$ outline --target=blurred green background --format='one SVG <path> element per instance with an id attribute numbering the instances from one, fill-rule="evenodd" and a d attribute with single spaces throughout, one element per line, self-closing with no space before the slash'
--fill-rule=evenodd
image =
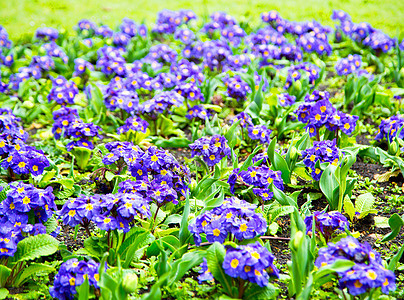
<path id="1" fill-rule="evenodd" d="M 293 0 L 231 0 L 127 0 L 115 0 L 111 1 L 93 0 L 0 0 L 0 24 L 6 28 L 12 39 L 17 40 L 23 35 L 33 34 L 38 27 L 45 26 L 70 29 L 82 18 L 86 18 L 109 25 L 113 28 L 125 17 L 131 18 L 138 22 L 145 20 L 149 24 L 155 21 L 157 12 L 164 8 L 176 10 L 181 9 L 191 9 L 201 16 L 217 11 L 226 11 L 240 20 L 244 18 L 250 22 L 255 23 L 259 22 L 260 13 L 274 9 L 280 12 L 281 16 L 294 21 L 310 20 L 314 18 L 327 25 L 333 24 L 330 18 L 333 9 L 343 9 L 351 15 L 354 22 L 366 21 L 375 27 L 384 31 L 392 36 L 402 36 L 404 32 L 404 0 Z"/>

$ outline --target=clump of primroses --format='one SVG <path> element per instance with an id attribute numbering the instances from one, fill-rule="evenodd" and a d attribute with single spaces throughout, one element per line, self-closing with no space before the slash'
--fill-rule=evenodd
<path id="1" fill-rule="evenodd" d="M 390 142 L 394 141 L 393 140 L 397 135 L 399 132 L 398 138 L 403 139 L 404 137 L 404 130 L 402 130 L 402 129 L 404 125 L 404 117 L 400 115 L 396 115 L 389 118 L 382 120 L 380 125 L 376 136 L 375 139 L 381 141 L 381 140 L 385 140 Z"/>
<path id="2" fill-rule="evenodd" d="M 313 224 L 313 218 L 314 220 L 314 225 L 316 232 L 321 234 L 324 238 L 327 243 L 333 235 L 339 232 L 345 232 L 345 230 L 349 230 L 349 222 L 346 217 L 337 211 L 326 212 L 320 211 L 316 211 L 311 215 L 306 217 L 304 221 L 306 226 L 306 234 L 312 234 Z"/>
<path id="3" fill-rule="evenodd" d="M 54 214 L 57 208 L 55 202 L 55 197 L 52 191 L 52 187 L 49 187 L 44 190 L 35 188 L 33 185 L 20 182 L 14 182 L 9 184 L 6 198 L 0 204 L 0 220 L 2 224 L 0 231 L 0 257 L 7 256 L 13 256 L 17 249 L 17 243 L 29 235 L 35 235 L 48 233 L 44 224 Z M 59 233 L 59 226 L 54 232 L 50 233 L 53 237 Z"/>
<path id="4" fill-rule="evenodd" d="M 228 75 L 226 75 L 223 79 L 223 81 L 227 88 L 227 95 L 232 98 L 236 99 L 238 101 L 245 100 L 247 94 L 251 92 L 251 89 L 247 83 L 241 79 L 240 75 L 236 75 L 232 77 Z"/>
<path id="5" fill-rule="evenodd" d="M 311 137 L 318 135 L 321 127 L 325 126 L 327 130 L 336 132 L 339 130 L 348 135 L 352 134 L 356 127 L 356 123 L 359 118 L 358 116 L 354 116 L 338 111 L 334 108 L 329 100 L 330 94 L 325 91 L 315 91 L 310 95 L 306 95 L 304 103 L 299 106 L 296 112 L 298 120 L 303 123 L 307 123 L 306 128 Z"/>
<path id="6" fill-rule="evenodd" d="M 367 242 L 361 243 L 356 239 L 352 237 L 346 237 L 335 243 L 328 243 L 327 247 L 321 248 L 318 253 L 319 255 L 314 264 L 319 268 L 330 265 L 339 260 L 348 260 L 354 262 L 354 266 L 347 270 L 342 272 L 338 272 L 339 278 L 339 284 L 341 289 L 347 288 L 349 293 L 354 296 L 360 295 L 368 292 L 372 289 L 381 288 L 382 293 L 388 294 L 396 289 L 394 272 L 386 269 L 383 265 L 380 254 L 373 250 Z"/>
<path id="7" fill-rule="evenodd" d="M 74 299 L 74 295 L 77 294 L 77 287 L 81 286 L 87 278 L 90 287 L 94 289 L 99 289 L 98 283 L 100 278 L 99 277 L 99 272 L 98 272 L 100 264 L 90 259 L 87 263 L 84 259 L 80 261 L 76 258 L 72 258 L 61 264 L 59 271 L 55 276 L 53 285 L 49 289 L 50 294 L 53 298 L 67 300 Z"/>
<path id="8" fill-rule="evenodd" d="M 49 167 L 49 162 L 42 150 L 37 150 L 35 147 L 29 146 L 25 143 L 28 138 L 28 133 L 24 131 L 22 127 L 19 123 L 20 119 L 14 116 L 11 109 L 4 108 L 6 109 L 0 109 L 0 160 L 2 158 L 1 167 L 10 171 L 11 177 L 14 177 L 14 174 L 31 174 L 34 176 L 41 175 L 46 167 Z"/>
<path id="9" fill-rule="evenodd" d="M 119 127 L 118 126 L 117 133 L 120 134 L 128 132 L 139 132 L 146 133 L 146 131 L 149 125 L 149 123 L 139 117 L 131 117 L 127 119 L 126 118 L 124 125 Z"/>
<path id="10" fill-rule="evenodd" d="M 335 140 L 332 141 L 327 140 L 323 141 L 314 141 L 313 147 L 307 149 L 302 152 L 302 157 L 304 165 L 311 171 L 311 175 L 314 180 L 319 181 L 323 171 L 317 163 L 318 161 L 319 164 L 328 162 L 333 165 L 337 166 L 339 161 L 339 149 L 337 148 Z"/>
<path id="11" fill-rule="evenodd" d="M 253 244 L 239 245 L 235 248 L 228 246 L 226 249 L 226 253 L 222 267 L 227 275 L 234 278 L 240 278 L 263 287 L 268 286 L 270 277 L 277 278 L 279 277 L 279 271 L 274 265 L 274 256 L 263 246 L 258 242 Z"/>
<path id="12" fill-rule="evenodd" d="M 144 151 L 140 150 L 139 148 L 128 142 L 112 142 L 105 145 L 107 149 L 111 152 L 103 157 L 103 163 L 107 165 L 115 164 L 118 175 L 126 168 L 137 181 L 135 185 L 141 187 L 145 193 L 144 196 L 154 200 L 158 205 L 162 205 L 167 202 L 179 203 L 177 193 L 185 197 L 189 190 L 188 184 L 189 180 L 189 169 L 179 163 L 168 151 L 160 150 L 155 147 L 151 147 Z"/>
<path id="13" fill-rule="evenodd" d="M 352 55 L 351 54 L 346 58 L 341 58 L 337 63 L 335 66 L 338 75 L 342 76 L 343 75 L 348 75 L 355 72 L 360 68 L 362 63 L 361 56 L 356 54 Z"/>
<path id="14" fill-rule="evenodd" d="M 226 198 L 222 205 L 206 212 L 196 217 L 195 222 L 189 226 L 189 230 L 193 235 L 195 243 L 198 246 L 202 243 L 202 233 L 208 242 L 217 242 L 224 243 L 226 239 L 241 241 L 245 239 L 251 239 L 259 235 L 265 234 L 267 227 L 267 223 L 261 214 L 255 212 L 257 206 L 233 197 L 231 198 Z"/>
<path id="15" fill-rule="evenodd" d="M 254 125 L 252 121 L 252 119 L 247 113 L 243 112 L 241 112 L 241 113 L 235 116 L 233 120 L 233 122 L 240 120 L 240 123 L 242 134 L 243 139 L 245 140 L 247 136 L 253 141 L 257 141 L 262 144 L 270 143 L 270 136 L 272 132 L 271 130 L 266 127 L 268 126 L 262 125 Z"/>
<path id="16" fill-rule="evenodd" d="M 149 218 L 151 215 L 148 201 L 139 193 L 125 193 L 119 192 L 115 194 L 97 195 L 91 196 L 79 195 L 79 197 L 68 201 L 64 204 L 60 212 L 64 224 L 69 225 L 73 227 L 80 224 L 87 229 L 91 220 L 101 229 L 107 231 L 119 229 L 127 233 L 134 224 L 135 218 L 137 216 Z"/>
<path id="17" fill-rule="evenodd" d="M 202 157 L 205 162 L 208 166 L 213 166 L 220 162 L 225 156 L 230 160 L 231 154 L 231 150 L 227 143 L 226 137 L 218 135 L 214 135 L 212 136 L 206 136 L 201 138 L 197 140 L 193 143 L 189 145 L 193 157 L 197 155 Z"/>
<path id="18" fill-rule="evenodd" d="M 74 104 L 74 100 L 75 96 L 79 93 L 79 91 L 76 85 L 73 81 L 69 81 L 65 78 L 63 76 L 59 75 L 58 77 L 52 80 L 53 85 L 51 90 L 49 94 L 48 95 L 48 100 L 49 102 L 54 101 L 59 104 L 61 105 Z"/>
<path id="19" fill-rule="evenodd" d="M 240 171 L 239 167 L 233 170 L 229 177 L 228 182 L 230 186 L 230 190 L 234 195 L 236 183 L 239 187 L 246 186 L 252 186 L 254 194 L 258 195 L 263 201 L 267 201 L 273 198 L 273 194 L 270 190 L 270 185 L 273 183 L 275 187 L 281 190 L 285 189 L 284 188 L 283 183 L 281 176 L 281 171 L 273 171 L 264 165 L 262 166 L 251 166 L 247 168 L 247 170 Z"/>
<path id="20" fill-rule="evenodd" d="M 95 148 L 91 140 L 92 139 L 97 136 L 97 137 L 101 138 L 99 132 L 101 129 L 100 127 L 91 123 L 84 123 L 78 116 L 77 110 L 62 106 L 62 108 L 54 112 L 53 115 L 54 123 L 52 129 L 55 139 L 68 138 L 73 140 L 66 145 L 67 150 L 70 151 L 75 147 L 82 147 L 90 149 Z"/>
<path id="21" fill-rule="evenodd" d="M 307 76 L 308 79 L 310 84 L 314 85 L 316 80 L 319 79 L 320 75 L 320 68 L 313 64 L 306 62 L 304 63 L 299 64 L 295 65 L 292 65 L 289 69 L 284 88 L 287 89 L 292 86 L 293 83 L 302 78 L 302 76 Z"/>

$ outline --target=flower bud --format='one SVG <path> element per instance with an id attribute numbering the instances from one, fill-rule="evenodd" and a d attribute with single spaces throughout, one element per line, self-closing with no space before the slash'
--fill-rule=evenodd
<path id="1" fill-rule="evenodd" d="M 193 179 L 191 179 L 191 182 L 189 186 L 190 190 L 190 191 L 194 191 L 195 190 L 197 186 L 197 182 Z"/>
<path id="2" fill-rule="evenodd" d="M 296 157 L 298 153 L 297 154 L 297 150 L 295 146 L 293 146 L 291 147 L 290 156 L 291 160 L 294 160 Z"/>
<path id="3" fill-rule="evenodd" d="M 138 280 L 138 276 L 134 273 L 129 273 L 124 277 L 122 285 L 126 293 L 134 293 L 137 289 Z"/>
<path id="4" fill-rule="evenodd" d="M 301 91 L 302 88 L 302 84 L 300 80 L 296 80 L 298 81 L 295 81 L 293 85 L 294 85 L 294 87 L 297 91 Z"/>
<path id="5" fill-rule="evenodd" d="M 32 101 L 26 100 L 28 101 L 24 101 L 22 105 L 22 107 L 29 109 L 33 108 L 34 107 L 34 103 Z"/>
<path id="6" fill-rule="evenodd" d="M 300 247 L 303 241 L 304 235 L 302 231 L 297 231 L 293 239 L 293 245 L 296 251 L 299 247 Z"/>
<path id="7" fill-rule="evenodd" d="M 398 149 L 397 143 L 395 141 L 390 144 L 391 154 L 394 155 L 397 153 Z"/>

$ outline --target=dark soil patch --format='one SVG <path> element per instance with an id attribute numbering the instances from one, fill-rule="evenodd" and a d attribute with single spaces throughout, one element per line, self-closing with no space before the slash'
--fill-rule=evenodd
<path id="1" fill-rule="evenodd" d="M 88 235 L 83 227 L 80 226 L 75 240 L 74 237 L 74 228 L 67 225 L 63 225 L 62 224 L 60 233 L 57 237 L 57 241 L 58 240 L 65 245 L 66 245 L 68 251 L 72 252 L 84 247 L 84 240 L 88 238 Z M 89 228 L 91 233 L 94 229 L 94 224 L 90 223 Z"/>
<path id="2" fill-rule="evenodd" d="M 359 176 L 370 178 L 371 180 L 376 179 L 373 177 L 377 174 L 383 174 L 389 171 L 389 168 L 384 167 L 378 164 L 365 163 L 359 158 L 358 158 L 351 168 L 353 170 L 357 172 Z"/>
<path id="3" fill-rule="evenodd" d="M 362 134 L 357 136 L 356 137 L 356 141 L 358 144 L 365 145 L 370 145 L 370 139 L 368 139 L 368 134 Z"/>
<path id="4" fill-rule="evenodd" d="M 191 150 L 188 148 L 178 148 L 174 149 L 175 148 L 169 150 L 169 151 L 176 159 L 180 164 L 185 164 L 185 157 L 188 159 L 192 158 L 191 157 Z"/>

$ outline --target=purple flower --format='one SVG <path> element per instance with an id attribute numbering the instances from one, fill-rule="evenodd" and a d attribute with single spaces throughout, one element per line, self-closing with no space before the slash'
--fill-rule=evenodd
<path id="1" fill-rule="evenodd" d="M 213 166 L 219 162 L 226 156 L 230 160 L 231 151 L 228 145 L 225 137 L 219 135 L 215 135 L 211 137 L 203 137 L 197 140 L 193 143 L 189 145 L 192 153 L 192 158 L 196 155 L 201 156 L 208 166 Z"/>
<path id="2" fill-rule="evenodd" d="M 260 243 L 256 242 L 257 243 L 237 246 L 237 248 L 227 247 L 224 261 L 222 266 L 226 274 L 234 278 L 240 278 L 257 284 L 262 287 L 268 285 L 270 276 L 279 277 L 279 272 L 273 264 L 274 256 L 264 247 Z"/>

